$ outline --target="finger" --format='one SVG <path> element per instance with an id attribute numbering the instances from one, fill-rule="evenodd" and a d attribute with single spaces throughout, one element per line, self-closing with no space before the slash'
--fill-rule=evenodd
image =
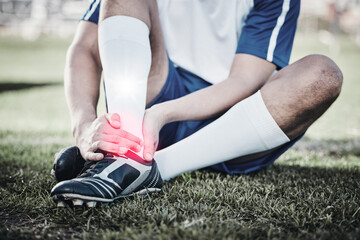
<path id="1" fill-rule="evenodd" d="M 120 129 L 115 129 L 108 127 L 106 127 L 102 132 L 102 134 L 112 135 L 116 135 L 123 138 L 141 145 L 142 141 L 140 138 L 124 130 Z"/>
<path id="2" fill-rule="evenodd" d="M 153 138 L 145 138 L 144 149 L 144 159 L 147 161 L 152 161 L 153 159 L 157 144 L 156 141 L 155 142 Z"/>
<path id="3" fill-rule="evenodd" d="M 115 113 L 109 113 L 105 115 L 105 117 L 108 122 L 112 127 L 116 129 L 120 129 L 121 125 L 120 121 L 120 117 L 119 114 Z"/>
<path id="4" fill-rule="evenodd" d="M 120 146 L 122 145 L 107 142 L 103 141 L 98 141 L 93 144 L 93 147 L 95 147 L 98 149 L 100 149 L 106 152 L 114 153 L 115 154 L 122 155 L 126 154 L 129 149 L 128 147 Z"/>
<path id="5" fill-rule="evenodd" d="M 108 134 L 104 133 L 96 133 L 92 138 L 91 142 L 93 143 L 99 141 L 103 141 L 118 144 L 122 146 L 126 147 L 134 151 L 138 152 L 141 150 L 142 146 L 142 140 L 124 131 L 120 130 L 118 131 L 108 131 L 107 130 Z M 91 150 L 95 151 L 96 149 L 97 148 L 91 147 Z M 114 133 L 112 134 L 108 133 L 110 132 Z M 128 137 L 129 138 L 131 139 L 129 141 Z"/>
<path id="6" fill-rule="evenodd" d="M 98 161 L 103 159 L 104 157 L 105 156 L 101 153 L 87 152 L 85 155 L 85 159 L 87 160 Z"/>
<path id="7" fill-rule="evenodd" d="M 145 146 L 144 151 L 144 159 L 147 161 L 152 161 L 154 153 L 154 151 L 152 150 L 153 149 L 148 147 L 147 149 Z"/>
<path id="8" fill-rule="evenodd" d="M 144 158 L 146 161 L 152 161 L 153 157 L 153 154 L 149 153 L 151 152 L 149 151 L 145 153 Z"/>
<path id="9" fill-rule="evenodd" d="M 138 143 L 127 139 L 118 135 L 102 134 L 104 135 L 101 135 L 99 140 L 102 141 L 112 143 L 117 145 L 121 147 L 126 147 L 124 148 L 130 149 L 134 151 L 138 152 L 141 150 L 142 146 Z"/>

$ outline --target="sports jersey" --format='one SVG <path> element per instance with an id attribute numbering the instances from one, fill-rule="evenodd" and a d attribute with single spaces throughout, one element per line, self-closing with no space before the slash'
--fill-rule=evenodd
<path id="1" fill-rule="evenodd" d="M 257 56 L 275 64 L 278 70 L 288 65 L 294 39 L 300 7 L 300 0 L 173 0 L 158 0 L 159 15 L 164 35 L 167 52 L 169 57 L 174 64 L 200 77 L 213 84 L 220 82 L 228 77 L 235 53 L 243 53 Z M 98 24 L 100 0 L 94 0 L 82 19 Z"/>

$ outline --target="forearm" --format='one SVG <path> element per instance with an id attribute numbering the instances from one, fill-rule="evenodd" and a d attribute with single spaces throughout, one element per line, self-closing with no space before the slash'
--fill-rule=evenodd
<path id="1" fill-rule="evenodd" d="M 165 116 L 165 123 L 176 121 L 199 120 L 212 118 L 220 115 L 238 102 L 254 93 L 258 89 L 260 84 L 246 84 L 243 82 L 233 79 L 228 79 L 220 83 L 211 86 L 188 95 L 181 98 L 166 102 L 154 107 L 162 111 Z"/>
<path id="2" fill-rule="evenodd" d="M 65 93 L 72 122 L 72 128 L 75 138 L 82 126 L 95 120 L 97 116 L 96 110 L 99 94 L 99 87 L 101 72 L 101 68 L 98 62 L 90 52 L 80 46 L 73 45 L 69 49 L 66 62 L 64 83 L 65 87 Z"/>
<path id="3" fill-rule="evenodd" d="M 232 67 L 228 79 L 216 84 L 180 98 L 153 106 L 150 111 L 158 112 L 162 117 L 161 118 L 163 124 L 175 121 L 198 120 L 207 119 L 221 115 L 223 113 L 240 101 L 251 95 L 261 88 L 263 85 L 269 78 L 275 69 L 275 65 L 263 59 L 251 55 L 243 54 L 237 54 L 234 59 Z M 262 68 L 262 72 L 258 70 Z"/>

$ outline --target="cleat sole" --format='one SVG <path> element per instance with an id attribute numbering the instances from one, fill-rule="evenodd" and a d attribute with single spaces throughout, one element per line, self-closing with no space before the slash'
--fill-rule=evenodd
<path id="1" fill-rule="evenodd" d="M 86 203 L 86 206 L 90 208 L 92 208 L 96 207 L 97 202 L 95 201 L 90 201 Z"/>
<path id="2" fill-rule="evenodd" d="M 84 202 L 83 200 L 79 199 L 72 199 L 72 202 L 74 206 L 82 206 Z"/>
<path id="3" fill-rule="evenodd" d="M 58 201 L 57 203 L 57 207 L 61 208 L 65 207 L 65 203 L 62 201 Z"/>
<path id="4" fill-rule="evenodd" d="M 101 198 L 97 197 L 92 197 L 84 195 L 67 193 L 69 194 L 63 194 L 55 195 L 51 198 L 55 201 L 62 199 L 66 201 L 72 201 L 74 206 L 81 206 L 84 202 L 95 202 L 110 203 L 114 201 L 115 200 L 133 196 L 138 195 L 143 195 L 148 193 L 159 192 L 162 190 L 159 188 L 146 188 L 130 194 L 118 196 L 112 199 Z M 81 205 L 77 205 L 77 201 L 81 201 Z"/>

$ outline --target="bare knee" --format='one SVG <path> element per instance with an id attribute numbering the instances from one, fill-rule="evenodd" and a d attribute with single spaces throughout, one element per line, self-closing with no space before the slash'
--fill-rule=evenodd
<path id="1" fill-rule="evenodd" d="M 330 58 L 320 55 L 309 55 L 279 72 L 273 83 L 264 86 L 264 99 L 270 112 L 278 124 L 291 140 L 303 133 L 316 119 L 317 119 L 325 112 L 340 94 L 343 78 L 342 74 L 338 66 Z M 283 101 L 273 100 L 270 94 L 275 92 L 280 95 L 279 99 L 283 99 Z M 287 90 L 280 92 L 277 89 Z M 267 90 L 270 93 L 266 95 Z M 269 96 L 267 100 L 266 96 Z"/>
<path id="2" fill-rule="evenodd" d="M 333 102 L 339 95 L 341 90 L 343 79 L 343 75 L 340 69 L 333 60 L 323 55 L 310 55 L 302 59 L 307 62 L 307 64 L 312 72 L 313 78 L 309 79 L 309 87 L 311 91 L 311 94 L 314 94 L 319 97 L 323 101 L 327 102 L 328 101 Z"/>
<path id="3" fill-rule="evenodd" d="M 101 4 L 100 21 L 104 20 L 104 19 L 112 16 L 121 15 L 133 17 L 138 19 L 142 21 L 151 29 L 151 19 L 150 15 L 151 13 L 151 9 L 156 3 L 156 1 L 152 0 L 151 1 L 147 0 L 134 0 L 130 1 L 122 0 L 103 0 Z"/>

